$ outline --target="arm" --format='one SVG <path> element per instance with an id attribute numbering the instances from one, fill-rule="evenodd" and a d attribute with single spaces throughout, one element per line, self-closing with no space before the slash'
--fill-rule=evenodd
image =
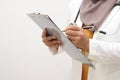
<path id="1" fill-rule="evenodd" d="M 97 62 L 104 64 L 120 64 L 120 43 L 118 42 L 108 42 L 102 41 L 91 39 L 90 38 L 89 50 L 89 54 L 88 58 L 89 58 Z"/>
<path id="2" fill-rule="evenodd" d="M 89 52 L 88 58 L 99 63 L 104 64 L 120 64 L 120 45 L 119 41 L 115 42 L 110 42 L 98 40 L 92 39 L 88 39 L 85 35 L 83 30 L 78 27 L 68 26 L 70 27 L 67 27 L 65 31 L 66 31 L 66 36 L 67 34 L 68 39 L 70 39 L 73 44 L 78 48 Z"/>

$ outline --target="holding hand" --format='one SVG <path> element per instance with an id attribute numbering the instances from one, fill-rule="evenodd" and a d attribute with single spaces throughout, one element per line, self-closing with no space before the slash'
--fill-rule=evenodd
<path id="1" fill-rule="evenodd" d="M 58 49 L 59 46 L 62 46 L 61 40 L 60 42 L 56 37 L 57 36 L 51 35 L 53 36 L 47 36 L 47 30 L 45 28 L 44 31 L 42 33 L 42 39 L 44 43 L 44 45 L 45 43 L 47 47 L 48 46 L 50 48 L 54 48 Z"/>
<path id="2" fill-rule="evenodd" d="M 65 30 L 66 36 L 67 34 L 68 39 L 70 39 L 70 40 L 76 47 L 86 51 L 89 51 L 89 40 L 85 34 L 83 29 L 79 27 L 75 26 L 68 26 Z"/>

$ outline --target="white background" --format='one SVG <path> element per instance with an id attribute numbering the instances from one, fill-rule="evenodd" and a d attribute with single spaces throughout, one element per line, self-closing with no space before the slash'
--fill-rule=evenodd
<path id="1" fill-rule="evenodd" d="M 45 13 L 49 15 L 61 29 L 64 29 L 67 24 L 68 12 L 68 0 L 0 0 L 0 80 L 70 80 L 70 76 L 71 58 L 64 53 L 54 56 L 52 55 L 48 49 L 42 42 L 41 38 L 41 34 L 42 30 L 26 15 L 27 13 L 38 12 Z"/>

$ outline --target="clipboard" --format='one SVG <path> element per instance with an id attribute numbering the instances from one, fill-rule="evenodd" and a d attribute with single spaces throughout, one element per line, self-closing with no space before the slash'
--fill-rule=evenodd
<path id="1" fill-rule="evenodd" d="M 83 63 L 88 65 L 94 69 L 95 69 L 95 66 L 82 54 L 80 50 L 76 48 L 72 42 L 68 39 L 58 27 L 52 20 L 48 15 L 41 14 L 39 13 L 37 14 L 33 13 L 29 13 L 31 14 L 27 14 L 38 26 L 42 29 L 46 28 L 48 33 L 46 34 L 51 35 L 55 35 L 59 41 L 60 40 L 63 44 L 63 46 L 61 47 L 68 55 L 74 59 L 79 61 Z"/>

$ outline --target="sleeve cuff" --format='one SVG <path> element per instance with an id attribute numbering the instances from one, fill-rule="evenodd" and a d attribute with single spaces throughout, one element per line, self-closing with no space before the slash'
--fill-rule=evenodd
<path id="1" fill-rule="evenodd" d="M 60 46 L 57 50 L 57 48 L 49 48 L 49 49 L 53 54 L 54 55 L 61 53 L 62 53 L 62 50 Z"/>

